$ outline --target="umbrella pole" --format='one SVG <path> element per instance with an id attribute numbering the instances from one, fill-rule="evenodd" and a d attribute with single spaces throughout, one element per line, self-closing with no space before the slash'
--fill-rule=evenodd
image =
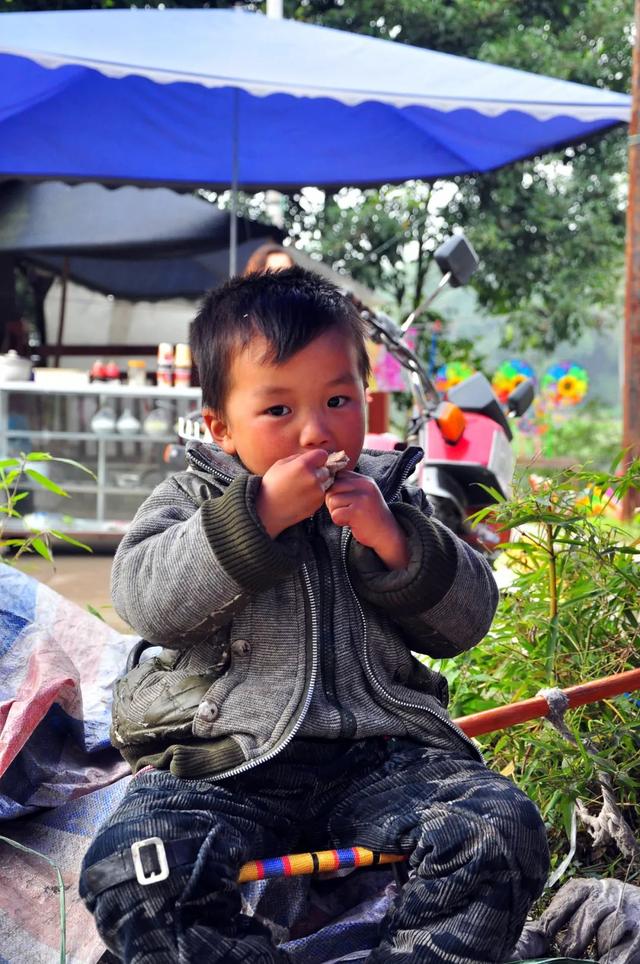
<path id="1" fill-rule="evenodd" d="M 58 328 L 54 358 L 54 367 L 59 367 L 60 361 L 66 306 L 67 288 L 69 268 L 69 258 L 64 256 L 61 280 L 62 287 L 59 313 Z"/>
<path id="2" fill-rule="evenodd" d="M 230 236 L 229 261 L 229 276 L 233 277 L 237 272 L 237 255 L 238 233 L 237 217 L 238 199 L 238 124 L 239 92 L 234 90 L 232 96 L 232 168 Z"/>

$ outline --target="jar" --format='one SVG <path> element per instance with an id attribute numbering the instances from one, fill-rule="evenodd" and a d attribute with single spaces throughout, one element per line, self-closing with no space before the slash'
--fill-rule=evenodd
<path id="1" fill-rule="evenodd" d="M 10 350 L 5 354 L 0 356 L 0 382 L 17 381 L 29 381 L 31 373 L 31 363 L 29 359 L 21 357 L 15 350 Z"/>
<path id="2" fill-rule="evenodd" d="M 139 359 L 130 359 L 127 366 L 128 372 L 128 384 L 136 386 L 146 386 L 146 361 Z"/>
<path id="3" fill-rule="evenodd" d="M 117 421 L 115 427 L 117 432 L 123 435 L 134 435 L 140 431 L 141 425 L 140 421 L 136 418 L 130 410 L 126 409 L 120 416 Z"/>
<path id="4" fill-rule="evenodd" d="M 116 427 L 116 418 L 113 409 L 108 406 L 104 406 L 97 411 L 93 416 L 90 423 L 91 430 L 98 435 L 105 435 L 113 433 Z"/>
<path id="5" fill-rule="evenodd" d="M 170 411 L 160 406 L 156 406 L 145 418 L 143 424 L 143 432 L 147 435 L 154 437 L 166 435 L 170 434 L 172 426 L 171 425 L 172 421 Z"/>

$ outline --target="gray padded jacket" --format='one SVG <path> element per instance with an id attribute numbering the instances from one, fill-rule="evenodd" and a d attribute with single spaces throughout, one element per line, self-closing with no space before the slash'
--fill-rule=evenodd
<path id="1" fill-rule="evenodd" d="M 334 526 L 326 509 L 271 540 L 257 516 L 255 501 L 261 480 L 214 446 L 192 442 L 188 448 L 189 469 L 160 484 L 138 511 L 115 556 L 111 591 L 117 612 L 144 638 L 165 648 L 160 656 L 144 661 L 116 684 L 112 740 L 135 770 L 149 764 L 168 769 L 177 776 L 216 779 L 241 772 L 273 757 L 297 734 L 322 737 L 406 736 L 436 747 L 463 749 L 478 757 L 476 748 L 448 718 L 446 681 L 413 656 L 411 651 L 447 658 L 474 646 L 488 631 L 497 603 L 497 589 L 487 561 L 431 517 L 431 507 L 422 492 L 405 484 L 422 454 L 418 448 L 401 453 L 363 452 L 356 470 L 374 478 L 408 539 L 411 560 L 405 570 L 388 571 L 373 551 L 358 544 L 347 530 Z"/>

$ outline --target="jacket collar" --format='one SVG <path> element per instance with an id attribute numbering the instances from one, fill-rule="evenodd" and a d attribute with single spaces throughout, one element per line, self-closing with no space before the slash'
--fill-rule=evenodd
<path id="1" fill-rule="evenodd" d="M 386 499 L 392 501 L 396 498 L 400 488 L 423 456 L 423 450 L 412 445 L 403 451 L 379 451 L 365 448 L 361 454 L 355 470 L 373 478 L 378 485 Z M 223 484 L 228 484 L 234 479 L 248 471 L 238 459 L 225 453 L 216 444 L 192 441 L 186 445 L 186 458 L 189 465 L 193 470 L 214 475 L 217 480 Z"/>

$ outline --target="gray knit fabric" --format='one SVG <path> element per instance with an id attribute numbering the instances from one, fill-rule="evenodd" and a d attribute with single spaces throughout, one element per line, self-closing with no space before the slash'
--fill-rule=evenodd
<path id="1" fill-rule="evenodd" d="M 388 571 L 373 552 L 356 544 L 348 531 L 334 526 L 325 508 L 272 541 L 263 528 L 254 509 L 260 480 L 214 446 L 195 444 L 189 447 L 190 470 L 162 483 L 140 508 L 115 557 L 111 590 L 117 611 L 141 635 L 174 651 L 131 672 L 115 689 L 113 740 L 132 762 L 171 745 L 200 739 L 211 754 L 211 775 L 224 776 L 237 748 L 245 761 L 258 762 L 280 750 L 297 734 L 312 737 L 408 736 L 432 746 L 478 753 L 446 715 L 446 681 L 413 658 L 411 650 L 450 657 L 476 644 L 488 630 L 497 602 L 497 589 L 487 562 L 434 519 L 424 494 L 403 485 L 421 452 L 362 454 L 357 470 L 375 478 L 407 536 L 411 559 L 405 571 Z M 186 746 L 181 758 L 181 774 L 185 772 Z M 195 767 L 202 776 L 202 752 Z"/>

